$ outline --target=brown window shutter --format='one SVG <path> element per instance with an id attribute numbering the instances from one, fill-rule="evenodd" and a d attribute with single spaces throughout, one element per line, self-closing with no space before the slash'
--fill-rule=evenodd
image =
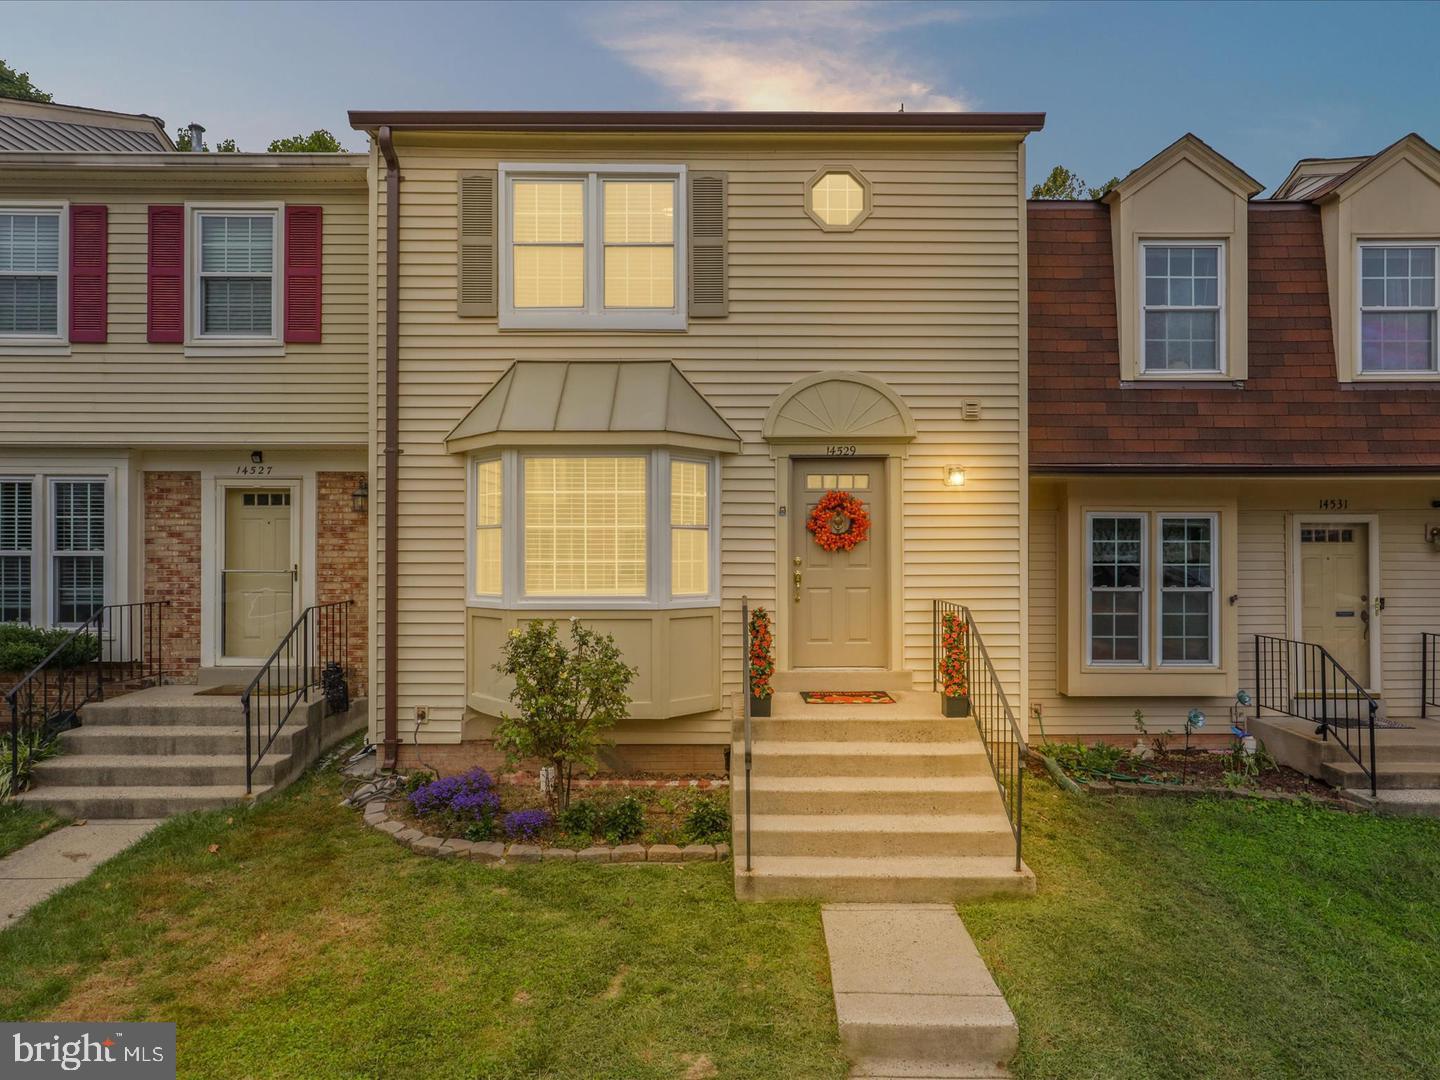
<path id="1" fill-rule="evenodd" d="M 688 174 L 689 188 L 689 274 L 689 315 L 697 317 L 714 317 L 728 315 L 728 273 L 727 174 L 723 172 L 692 172 Z"/>
<path id="2" fill-rule="evenodd" d="M 458 207 L 459 227 L 457 289 L 457 314 L 463 317 L 497 316 L 498 310 L 497 250 L 498 246 L 498 172 L 491 170 L 462 173 L 459 178 Z"/>

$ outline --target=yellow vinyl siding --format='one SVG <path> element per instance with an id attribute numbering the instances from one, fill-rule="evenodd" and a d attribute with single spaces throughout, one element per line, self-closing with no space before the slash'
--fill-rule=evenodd
<path id="1" fill-rule="evenodd" d="M 0 178 L 0 201 L 68 199 L 72 203 L 109 206 L 108 341 L 103 344 L 74 344 L 68 356 L 0 355 L 5 391 L 0 397 L 0 439 L 24 445 L 239 446 L 363 445 L 367 438 L 366 356 L 369 345 L 368 217 L 362 170 L 346 181 L 284 182 L 217 178 L 167 182 L 155 175 L 145 182 L 108 180 L 69 169 L 52 172 L 49 182 Z M 199 202 L 286 202 L 324 207 L 323 344 L 285 345 L 283 356 L 184 356 L 184 346 L 146 342 L 147 207 Z M 283 268 L 277 267 L 276 288 L 282 287 Z"/>
<path id="2" fill-rule="evenodd" d="M 874 185 L 874 212 L 855 233 L 824 233 L 804 214 L 804 182 L 837 154 L 829 144 L 811 154 L 777 141 L 698 152 L 693 142 L 639 153 L 630 142 L 579 145 L 565 155 L 534 145 L 466 151 L 451 137 L 402 141 L 401 366 L 399 725 L 402 741 L 413 739 L 415 705 L 430 706 L 421 741 L 479 737 L 482 725 L 465 726 L 465 473 L 462 459 L 444 452 L 443 437 L 514 359 L 672 360 L 745 441 L 742 454 L 722 457 L 720 498 L 723 680 L 727 696 L 740 686 L 740 596 L 768 606 L 775 602 L 776 475 L 760 426 L 773 400 L 794 381 L 819 371 L 860 370 L 889 384 L 913 412 L 919 434 L 902 465 L 903 587 L 902 664 L 928 689 L 931 642 L 930 597 L 955 598 L 972 604 L 1013 701 L 1020 701 L 1021 497 L 1021 202 L 1017 145 L 946 140 L 933 147 L 885 148 L 884 139 L 841 155 Z M 730 315 L 724 319 L 692 320 L 684 333 L 497 331 L 495 322 L 455 316 L 456 178 L 461 171 L 496 168 L 500 161 L 674 162 L 728 173 Z M 722 713 L 627 725 L 619 735 L 625 741 L 726 742 L 731 719 Z M 965 466 L 967 485 L 957 492 L 940 483 L 945 465 Z M 374 193 L 380 240 L 374 258 L 384 267 L 383 181 Z M 383 379 L 383 306 L 377 306 L 377 353 L 376 380 Z M 964 399 L 982 400 L 982 420 L 959 422 Z"/>

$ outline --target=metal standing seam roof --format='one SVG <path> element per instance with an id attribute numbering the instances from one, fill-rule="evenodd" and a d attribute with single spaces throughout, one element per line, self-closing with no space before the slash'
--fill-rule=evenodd
<path id="1" fill-rule="evenodd" d="M 174 150 L 157 132 L 59 121 L 34 117 L 0 114 L 0 151 L 41 152 L 161 152 Z"/>
<path id="2" fill-rule="evenodd" d="M 572 434 L 583 433 L 598 444 L 661 443 L 732 452 L 740 451 L 741 438 L 670 361 L 517 361 L 510 366 L 445 439 L 450 451 L 474 450 L 489 446 L 573 442 Z"/>

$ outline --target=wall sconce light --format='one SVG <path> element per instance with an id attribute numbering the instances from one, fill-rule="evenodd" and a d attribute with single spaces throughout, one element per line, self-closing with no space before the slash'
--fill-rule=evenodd
<path id="1" fill-rule="evenodd" d="M 250 454 L 250 459 L 253 464 L 261 464 L 263 461 L 263 453 L 259 450 L 252 450 Z"/>
<path id="2" fill-rule="evenodd" d="M 959 488 L 964 486 L 965 482 L 965 472 L 963 467 L 956 465 L 946 466 L 944 473 L 944 485 L 951 488 Z"/>
<path id="3" fill-rule="evenodd" d="M 357 487 L 352 493 L 352 508 L 355 513 L 362 514 L 366 512 L 368 505 L 368 478 L 362 478 Z"/>

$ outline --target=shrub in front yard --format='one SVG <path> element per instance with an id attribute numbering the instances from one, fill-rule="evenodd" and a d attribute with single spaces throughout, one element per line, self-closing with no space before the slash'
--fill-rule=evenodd
<path id="1" fill-rule="evenodd" d="M 691 807 L 686 817 L 683 830 L 684 839 L 690 843 L 715 843 L 727 841 L 730 828 L 730 818 L 728 806 L 721 798 L 710 796 L 696 801 Z"/>
<path id="2" fill-rule="evenodd" d="M 0 672 L 15 673 L 27 673 L 37 666 L 70 637 L 71 631 L 61 628 L 49 629 L 14 623 L 0 623 Z M 61 668 L 75 667 L 95 659 L 99 653 L 99 640 L 89 633 L 76 636 L 55 660 Z"/>
<path id="3" fill-rule="evenodd" d="M 626 795 L 616 802 L 605 815 L 603 826 L 604 838 L 612 845 L 631 843 L 639 838 L 645 830 L 645 808 L 641 801 L 633 795 Z"/>
<path id="4" fill-rule="evenodd" d="M 500 808 L 500 798 L 489 773 L 481 767 L 459 775 L 427 781 L 416 788 L 407 796 L 412 810 L 420 816 L 441 818 L 471 833 L 490 835 Z"/>
<path id="5" fill-rule="evenodd" d="M 503 818 L 503 829 L 506 836 L 513 840 L 533 841 L 539 838 L 542 832 L 551 824 L 552 818 L 549 812 L 543 809 L 519 810 L 508 814 Z"/>

